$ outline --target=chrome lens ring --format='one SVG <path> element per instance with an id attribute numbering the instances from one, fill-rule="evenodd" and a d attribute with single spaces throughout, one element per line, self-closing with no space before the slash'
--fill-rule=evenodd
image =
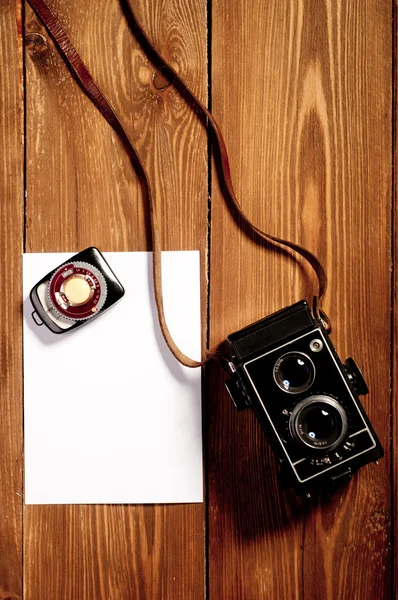
<path id="1" fill-rule="evenodd" d="M 291 394 L 296 394 L 304 392 L 311 386 L 315 378 L 315 367 L 309 356 L 301 352 L 292 351 L 283 355 L 275 362 L 273 373 L 275 382 L 282 391 Z"/>
<path id="2" fill-rule="evenodd" d="M 293 438 L 310 448 L 317 451 L 329 451 L 334 449 L 342 443 L 346 436 L 348 429 L 348 420 L 346 412 L 342 405 L 335 399 L 325 395 L 317 394 L 304 399 L 296 405 L 291 414 L 289 422 L 289 431 Z"/>

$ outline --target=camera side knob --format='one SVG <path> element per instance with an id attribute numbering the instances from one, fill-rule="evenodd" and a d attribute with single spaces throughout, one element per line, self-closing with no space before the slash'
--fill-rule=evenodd
<path id="1" fill-rule="evenodd" d="M 368 387 L 362 374 L 362 373 L 352 357 L 346 359 L 344 365 L 348 378 L 352 384 L 358 395 L 365 395 L 369 393 Z"/>

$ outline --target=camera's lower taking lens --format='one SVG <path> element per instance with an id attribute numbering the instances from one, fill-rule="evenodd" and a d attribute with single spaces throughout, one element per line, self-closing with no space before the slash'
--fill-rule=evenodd
<path id="1" fill-rule="evenodd" d="M 340 418 L 336 419 L 336 415 L 333 415 L 333 411 L 328 408 L 328 410 L 321 406 L 315 406 L 312 411 L 307 414 L 303 421 L 303 430 L 310 438 L 320 440 L 325 440 L 329 439 L 339 425 Z"/>
<path id="2" fill-rule="evenodd" d="M 290 418 L 289 425 L 290 433 L 295 439 L 316 450 L 331 450 L 338 446 L 345 438 L 347 431 L 347 416 L 343 407 L 335 399 L 322 395 L 314 395 L 299 402 L 293 410 Z"/>
<path id="3" fill-rule="evenodd" d="M 305 354 L 298 352 L 292 352 L 286 354 L 279 358 L 274 367 L 274 378 L 278 386 L 284 391 L 288 393 L 299 393 L 307 390 L 311 385 L 314 379 L 315 373 L 315 368 L 310 358 Z"/>

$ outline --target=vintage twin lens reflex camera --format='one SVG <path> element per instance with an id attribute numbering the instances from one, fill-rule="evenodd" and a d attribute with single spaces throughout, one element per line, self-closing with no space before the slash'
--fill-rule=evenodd
<path id="1" fill-rule="evenodd" d="M 227 337 L 231 353 L 230 370 L 233 376 L 225 385 L 236 407 L 240 409 L 252 406 L 276 453 L 281 467 L 279 477 L 283 487 L 294 487 L 298 494 L 309 494 L 311 490 L 327 488 L 331 490 L 349 479 L 358 468 L 383 456 L 383 450 L 357 396 L 368 394 L 368 388 L 354 360 L 350 358 L 342 364 L 321 322 L 313 317 L 306 302 L 302 300 Z"/>

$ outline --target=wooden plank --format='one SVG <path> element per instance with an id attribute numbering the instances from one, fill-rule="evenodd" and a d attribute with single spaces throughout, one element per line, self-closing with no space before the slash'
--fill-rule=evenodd
<path id="1" fill-rule="evenodd" d="M 230 153 L 232 173 L 245 211 L 259 226 L 273 234 L 298 241 L 320 256 L 331 280 L 325 306 L 334 326 L 333 340 L 341 357 L 354 356 L 366 375 L 371 393 L 362 401 L 387 453 L 378 467 L 370 465 L 362 469 L 349 486 L 329 498 L 305 500 L 278 489 L 274 473 L 277 467 L 258 425 L 250 413 L 237 416 L 222 388 L 223 377 L 215 367 L 210 375 L 211 403 L 209 414 L 209 598 L 285 599 L 390 598 L 390 533 L 390 366 L 391 138 L 391 2 L 374 0 L 365 3 L 256 1 L 249 6 L 242 0 L 214 0 L 212 18 L 212 106 L 223 130 Z M 210 340 L 213 347 L 239 328 L 313 293 L 310 271 L 276 249 L 254 243 L 252 235 L 228 212 L 215 182 L 212 203 L 210 300 Z"/>
<path id="2" fill-rule="evenodd" d="M 2 65 L 0 71 L 0 137 L 2 144 L 0 167 L 0 249 L 1 253 L 0 272 L 0 292 L 2 300 L 2 309 L 0 315 L 1 346 L 0 365 L 0 524 L 0 600 L 16 600 L 22 597 L 22 502 L 23 488 L 22 467 L 23 463 L 22 444 L 22 332 L 21 305 L 21 257 L 23 249 L 24 172 L 23 165 L 23 73 L 21 31 L 21 3 L 8 1 L 0 4 L 0 53 Z"/>
<path id="3" fill-rule="evenodd" d="M 73 81 L 45 32 L 28 7 L 26 13 L 27 141 L 27 251 L 73 251 L 94 244 L 106 251 L 147 250 L 150 246 L 147 227 L 147 209 L 143 204 L 140 186 L 118 139 Z M 170 506 L 27 506 L 25 522 L 25 600 L 87 600 L 111 598 L 139 600 L 161 598 L 202 599 L 204 592 L 204 510 L 202 505 Z M 157 92 L 152 83 L 153 69 L 129 30 L 118 0 L 78 3 L 68 0 L 52 0 L 51 4 L 85 61 L 126 125 L 148 170 L 156 195 L 165 249 L 201 249 L 203 278 L 206 241 L 207 195 L 207 144 L 205 132 L 188 106 L 172 87 L 163 92 Z M 206 3 L 190 0 L 181 7 L 177 0 L 167 3 L 167 8 L 141 0 L 136 8 L 145 27 L 165 54 L 183 74 L 187 74 L 201 97 L 206 99 Z"/>
<path id="4" fill-rule="evenodd" d="M 393 84 L 394 88 L 393 99 L 393 121 L 392 128 L 393 162 L 393 187 L 392 191 L 393 215 L 392 279 L 393 293 L 392 318 L 392 342 L 391 347 L 392 369 L 391 409 L 392 415 L 391 463 L 392 469 L 392 490 L 393 512 L 391 540 L 393 558 L 392 577 L 392 583 L 393 597 L 398 598 L 398 547 L 396 541 L 396 537 L 398 513 L 398 465 L 396 460 L 398 444 L 398 412 L 396 404 L 398 385 L 398 261 L 398 239 L 397 235 L 398 221 L 398 0 L 394 0 L 393 7 L 393 73 Z"/>

